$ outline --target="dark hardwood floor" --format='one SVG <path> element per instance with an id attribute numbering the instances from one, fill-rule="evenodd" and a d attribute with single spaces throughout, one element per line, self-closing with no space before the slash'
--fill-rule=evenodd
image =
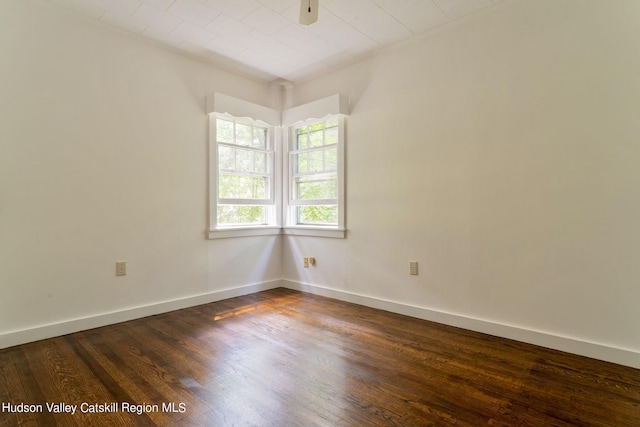
<path id="1" fill-rule="evenodd" d="M 290 290 L 279 289 L 0 350 L 0 426 L 232 426 L 448 426 L 640 426 L 640 370 L 559 352 Z M 46 403 L 77 405 L 75 413 L 53 413 Z M 30 405 L 36 412 L 25 413 L 20 404 Z"/>

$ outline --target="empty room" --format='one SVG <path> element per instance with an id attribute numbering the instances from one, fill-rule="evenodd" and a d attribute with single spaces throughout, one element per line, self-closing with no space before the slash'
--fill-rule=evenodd
<path id="1" fill-rule="evenodd" d="M 0 426 L 640 426 L 640 1 L 625 0 L 0 0 Z"/>

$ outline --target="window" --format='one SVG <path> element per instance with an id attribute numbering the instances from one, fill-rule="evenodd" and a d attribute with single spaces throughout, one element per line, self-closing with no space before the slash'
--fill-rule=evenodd
<path id="1" fill-rule="evenodd" d="M 321 120 L 306 121 L 289 129 L 288 165 L 288 199 L 287 226 L 306 231 L 284 231 L 289 234 L 313 234 L 307 231 L 313 228 L 321 235 L 327 235 L 326 231 L 343 231 L 344 217 L 343 135 L 344 119 L 340 116 L 329 116 Z M 330 233 L 334 238 L 336 233 Z"/>
<path id="2" fill-rule="evenodd" d="M 247 118 L 237 118 L 227 114 L 212 114 L 210 119 L 212 145 L 210 149 L 214 149 L 212 167 L 215 171 L 212 185 L 215 189 L 215 216 L 212 212 L 214 229 L 218 231 L 256 227 L 277 226 L 276 203 L 275 197 L 276 193 L 275 140 L 273 127 Z M 228 237 L 223 235 L 217 237 Z"/>
<path id="3" fill-rule="evenodd" d="M 268 127 L 256 125 L 248 121 L 241 121 L 230 117 L 226 118 L 216 117 L 216 132 L 218 175 L 217 226 L 224 226 L 267 225 L 272 222 L 274 200 L 273 195 L 273 154 L 272 143 Z"/>
<path id="4" fill-rule="evenodd" d="M 344 180 L 344 115 L 348 113 L 348 98 L 336 95 L 281 111 L 217 93 L 207 99 L 207 113 L 209 117 L 209 150 L 210 192 L 209 235 L 210 239 L 260 235 L 287 234 L 345 238 Z M 320 119 L 306 119 L 310 117 L 324 117 Z"/>

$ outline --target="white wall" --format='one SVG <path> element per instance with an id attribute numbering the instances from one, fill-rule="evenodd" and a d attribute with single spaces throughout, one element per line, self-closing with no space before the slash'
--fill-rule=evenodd
<path id="1" fill-rule="evenodd" d="M 286 237 L 283 246 L 284 277 L 294 283 L 305 283 L 338 291 L 329 294 L 364 296 L 456 315 L 635 352 L 640 352 L 640 221 L 640 2 L 633 0 L 523 0 L 502 2 L 499 6 L 368 60 L 294 87 L 295 105 L 338 92 L 352 96 L 352 113 L 347 122 L 347 240 Z M 408 276 L 408 260 L 419 260 L 420 276 Z M 301 256 L 317 257 L 316 268 L 302 269 Z"/>
<path id="2" fill-rule="evenodd" d="M 272 99 L 270 86 L 229 74 L 50 5 L 32 1 L 0 0 L 0 335 L 77 319 L 278 279 L 281 275 L 280 240 L 276 237 L 207 241 L 208 146 L 205 95 L 218 91 L 268 106 Z M 128 276 L 115 277 L 115 260 L 128 261 Z"/>

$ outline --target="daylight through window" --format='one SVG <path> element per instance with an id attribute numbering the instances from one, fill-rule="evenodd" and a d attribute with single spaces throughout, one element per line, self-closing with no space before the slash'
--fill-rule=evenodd
<path id="1" fill-rule="evenodd" d="M 293 208 L 293 216 L 297 225 L 338 225 L 338 160 L 339 120 L 336 116 L 329 119 L 293 128 L 292 133 L 292 146 L 289 153 L 291 170 L 290 188 L 290 204 Z"/>
<path id="2" fill-rule="evenodd" d="M 271 131 L 268 126 L 262 126 L 252 121 L 239 119 L 226 115 L 217 115 L 215 123 L 215 134 L 217 153 L 217 226 L 224 227 L 259 225 L 267 225 L 273 223 L 274 209 L 274 151 Z"/>
<path id="3" fill-rule="evenodd" d="M 345 225 L 344 130 L 345 117 L 348 113 L 348 97 L 335 95 L 281 111 L 217 93 L 211 98 L 207 98 L 209 129 L 209 186 L 210 190 L 209 235 L 211 239 L 284 234 L 319 237 L 344 238 L 346 234 Z"/>

